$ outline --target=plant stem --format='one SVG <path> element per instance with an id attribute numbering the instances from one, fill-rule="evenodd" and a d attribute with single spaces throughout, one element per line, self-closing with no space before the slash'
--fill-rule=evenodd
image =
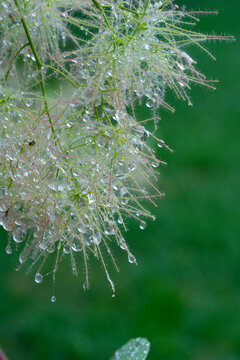
<path id="1" fill-rule="evenodd" d="M 21 49 L 18 49 L 18 50 L 13 56 L 10 61 L 9 67 L 8 68 L 6 72 L 4 77 L 1 79 L 4 79 L 6 82 L 9 75 L 9 73 L 15 60 L 20 52 L 27 46 L 29 45 L 29 42 L 28 42 L 26 43 L 19 48 Z"/>
<path id="2" fill-rule="evenodd" d="M 61 71 L 58 69 L 52 66 L 48 65 L 46 65 L 46 67 L 54 71 L 59 73 L 61 75 L 67 80 L 76 88 L 78 88 L 78 86 L 68 77 Z"/>
<path id="3" fill-rule="evenodd" d="M 92 0 L 92 1 L 94 4 L 101 12 L 108 27 L 110 28 L 110 24 L 109 23 L 103 7 L 97 0 Z"/>
<path id="4" fill-rule="evenodd" d="M 53 127 L 53 124 L 50 115 L 47 99 L 46 91 L 44 81 L 43 73 L 42 71 L 43 65 L 41 62 L 35 47 L 32 39 L 26 22 L 22 13 L 22 11 L 18 0 L 14 0 L 15 4 L 18 9 L 21 19 L 22 24 L 24 28 L 28 41 L 33 53 L 40 76 L 40 80 L 41 88 L 45 107 L 43 111 L 47 113 L 49 121 L 51 125 L 52 132 L 54 133 L 55 131 Z"/>

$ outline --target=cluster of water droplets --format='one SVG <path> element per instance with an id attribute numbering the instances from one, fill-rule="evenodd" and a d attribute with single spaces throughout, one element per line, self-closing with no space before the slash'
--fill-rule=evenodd
<path id="1" fill-rule="evenodd" d="M 172 5 L 166 5 L 169 1 L 151 1 L 148 8 L 144 13 L 144 2 L 138 2 L 134 12 L 124 10 L 127 2 L 117 1 L 114 5 L 108 19 L 109 27 L 103 20 L 97 34 L 91 38 L 81 50 L 81 58 L 74 66 L 77 76 L 86 87 L 84 91 L 76 91 L 76 96 L 87 98 L 90 104 L 101 104 L 103 91 L 106 102 L 116 104 L 116 100 L 125 105 L 133 105 L 136 98 L 140 99 L 144 96 L 147 100 L 146 105 L 151 108 L 156 108 L 162 105 L 169 107 L 164 101 L 164 94 L 167 87 L 171 88 L 179 98 L 186 99 L 190 102 L 185 88 L 190 88 L 190 83 L 195 82 L 206 85 L 206 77 L 195 70 L 195 62 L 182 48 L 190 42 L 198 42 L 206 39 L 205 35 L 187 31 L 181 27 L 185 25 L 184 20 L 188 22 L 187 14 Z M 91 48 L 95 49 L 94 54 Z M 97 23 L 100 20 L 96 18 Z"/>
<path id="2" fill-rule="evenodd" d="M 171 87 L 179 97 L 188 98 L 185 91 L 191 80 L 205 84 L 205 78 L 194 69 L 194 60 L 181 48 L 185 44 L 203 40 L 205 35 L 190 33 L 180 28 L 183 23 L 184 14 L 167 1 L 150 1 L 147 8 L 144 1 L 127 3 L 122 0 L 104 2 L 104 8 L 91 1 L 56 1 L 50 0 L 21 2 L 22 10 L 26 24 L 31 24 L 30 33 L 38 58 L 31 47 L 16 7 L 12 1 L 4 0 L 0 5 L 0 33 L 3 39 L 0 45 L 0 60 L 3 64 L 0 82 L 0 223 L 11 234 L 5 251 L 10 255 L 14 247 L 20 250 L 19 260 L 20 267 L 30 260 L 36 274 L 35 281 L 40 284 L 44 277 L 44 266 L 49 255 L 55 256 L 54 275 L 63 257 L 70 256 L 73 274 L 78 274 L 80 256 L 84 265 L 86 276 L 84 288 L 88 288 L 88 261 L 92 254 L 102 262 L 108 280 L 114 293 L 115 289 L 102 254 L 107 254 L 117 268 L 111 249 L 116 245 L 126 252 L 130 263 L 137 263 L 124 238 L 128 219 L 134 218 L 142 231 L 147 227 L 146 219 L 155 219 L 144 207 L 141 200 L 146 199 L 154 204 L 154 197 L 162 196 L 154 184 L 157 175 L 156 169 L 162 161 L 156 159 L 154 151 L 147 143 L 150 133 L 143 125 L 137 122 L 134 111 L 136 99 L 144 98 L 145 105 L 154 110 L 161 105 L 168 106 L 164 102 L 165 87 Z M 65 81 L 57 86 L 58 93 L 56 97 L 46 95 L 47 80 L 54 74 L 58 83 Z M 169 149 L 163 140 L 158 140 L 158 146 Z M 19 64 L 15 61 L 21 53 L 22 59 Z M 66 43 L 71 50 L 65 51 Z M 53 295 L 52 302 L 57 299 Z"/>
<path id="3" fill-rule="evenodd" d="M 156 175 L 154 168 L 160 165 L 152 149 L 145 144 L 146 131 L 144 127 L 136 122 L 125 110 L 119 109 L 113 116 L 115 124 L 110 123 L 104 112 L 98 111 L 98 116 L 80 112 L 72 119 L 61 119 L 55 124 L 53 133 L 45 115 L 40 119 L 30 118 L 23 113 L 21 103 L 17 102 L 14 110 L 7 103 L 2 114 L 0 138 L 0 224 L 10 233 L 13 240 L 20 249 L 19 261 L 22 266 L 29 258 L 37 268 L 35 280 L 38 284 L 44 279 L 41 270 L 49 254 L 55 253 L 57 257 L 55 271 L 63 256 L 70 255 L 73 273 L 78 274 L 78 265 L 75 259 L 79 252 L 87 268 L 88 257 L 92 254 L 103 262 L 102 252 L 103 247 L 115 263 L 110 248 L 113 239 L 128 255 L 129 263 L 136 263 L 136 259 L 129 249 L 123 235 L 127 228 L 125 218 L 136 218 L 141 230 L 146 227 L 145 217 L 154 218 L 151 214 L 140 205 L 140 199 L 148 197 L 148 192 L 142 190 L 139 175 L 152 181 Z M 104 264 L 107 277 L 114 292 L 113 283 Z M 5 249 L 9 255 L 12 251 L 10 241 Z M 88 276 L 86 272 L 86 280 L 88 288 Z M 71 111 L 69 106 L 69 117 Z"/>

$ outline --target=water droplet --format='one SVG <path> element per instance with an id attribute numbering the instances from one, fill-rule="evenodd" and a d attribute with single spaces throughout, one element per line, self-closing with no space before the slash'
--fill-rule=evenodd
<path id="1" fill-rule="evenodd" d="M 111 286 L 113 293 L 115 293 L 115 289 L 114 284 L 109 275 L 107 271 L 106 273 L 107 277 L 107 279 L 109 282 Z"/>
<path id="2" fill-rule="evenodd" d="M 83 285 L 83 288 L 85 292 L 88 288 L 88 284 L 86 280 Z"/>
<path id="3" fill-rule="evenodd" d="M 28 100 L 27 98 L 26 105 L 28 107 L 29 107 L 33 104 L 33 100 L 29 98 Z"/>
<path id="4" fill-rule="evenodd" d="M 189 65 L 196 64 L 196 61 L 191 58 L 187 53 L 183 52 L 181 54 L 184 59 L 185 57 L 185 59 Z"/>
<path id="5" fill-rule="evenodd" d="M 112 295 L 113 299 L 115 297 L 115 293 L 113 293 Z"/>
<path id="6" fill-rule="evenodd" d="M 42 274 L 38 273 L 35 275 L 35 282 L 37 283 L 41 283 L 43 279 L 43 278 Z"/>
<path id="7" fill-rule="evenodd" d="M 185 68 L 182 64 L 177 62 L 177 66 L 178 66 L 180 70 L 184 71 L 185 69 Z"/>
<path id="8" fill-rule="evenodd" d="M 133 256 L 130 252 L 128 255 L 128 259 L 129 263 L 135 263 L 136 265 L 137 261 L 136 263 L 136 258 L 134 256 L 134 254 Z"/>
<path id="9" fill-rule="evenodd" d="M 141 230 L 144 230 L 146 228 L 147 224 L 145 221 L 141 221 L 140 224 L 140 226 L 139 226 Z"/>
<path id="10" fill-rule="evenodd" d="M 117 221 L 119 224 L 123 224 L 123 220 L 121 216 L 120 215 Z"/>
<path id="11" fill-rule="evenodd" d="M 68 254 L 70 253 L 70 250 L 69 245 L 65 245 L 63 248 L 63 253 Z"/>
<path id="12" fill-rule="evenodd" d="M 180 81 L 179 80 L 179 85 L 182 87 L 186 87 L 186 84 Z"/>
<path id="13" fill-rule="evenodd" d="M 123 250 L 127 250 L 127 246 L 124 238 L 121 236 L 119 239 L 119 244 L 121 249 Z"/>
<path id="14" fill-rule="evenodd" d="M 51 301 L 52 303 L 56 302 L 56 297 L 54 296 L 51 297 Z"/>
<path id="15" fill-rule="evenodd" d="M 127 205 L 129 201 L 129 199 L 127 198 L 125 198 L 121 201 L 122 205 Z"/>
<path id="16" fill-rule="evenodd" d="M 10 245 L 6 246 L 6 253 L 8 254 L 12 254 L 12 250 L 10 246 L 8 246 Z"/>
<path id="17" fill-rule="evenodd" d="M 101 234 L 99 233 L 97 234 L 92 237 L 93 241 L 94 244 L 99 245 L 101 241 Z"/>
<path id="18" fill-rule="evenodd" d="M 72 250 L 76 252 L 78 252 L 82 250 L 82 245 L 78 239 L 74 239 L 74 241 L 71 247 Z"/>
<path id="19" fill-rule="evenodd" d="M 53 253 L 55 250 L 55 244 L 50 244 L 48 248 L 47 249 L 48 253 Z"/>

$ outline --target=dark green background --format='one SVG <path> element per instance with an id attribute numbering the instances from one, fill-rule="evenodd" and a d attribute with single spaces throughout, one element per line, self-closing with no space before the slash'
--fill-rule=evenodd
<path id="1" fill-rule="evenodd" d="M 126 240 L 137 257 L 139 265 L 129 264 L 124 252 L 116 249 L 115 254 L 121 271 L 118 275 L 112 269 L 111 273 L 117 288 L 117 295 L 113 299 L 103 271 L 94 261 L 90 262 L 91 289 L 84 293 L 82 287 L 83 279 L 71 276 L 70 264 L 63 264 L 57 275 L 56 293 L 57 301 L 54 305 L 50 301 L 52 289 L 51 279 L 46 278 L 41 285 L 34 283 L 33 275 L 25 276 L 24 272 L 15 272 L 18 261 L 18 254 L 9 255 L 5 253 L 7 234 L 1 230 L 0 255 L 0 345 L 11 360 L 49 359 L 54 360 L 107 360 L 116 349 L 133 337 L 147 337 L 151 343 L 150 360 L 235 360 L 240 359 L 240 205 L 239 199 L 240 169 L 240 49 L 239 44 L 240 32 L 240 2 L 236 0 L 181 0 L 190 9 L 218 9 L 220 14 L 216 16 L 203 16 L 197 29 L 203 32 L 234 35 L 237 39 L 235 43 L 215 42 L 205 44 L 216 56 L 217 61 L 213 62 L 201 51 L 193 49 L 193 56 L 198 59 L 198 68 L 210 78 L 218 78 L 220 82 L 215 92 L 194 86 L 191 95 L 194 107 L 190 107 L 168 94 L 167 100 L 177 109 L 175 115 L 160 110 L 162 119 L 159 125 L 158 136 L 164 139 L 176 151 L 172 154 L 157 148 L 158 156 L 168 162 L 168 166 L 160 168 L 159 188 L 167 194 L 155 212 L 158 220 L 149 223 L 146 230 L 142 231 L 130 222 Z"/>

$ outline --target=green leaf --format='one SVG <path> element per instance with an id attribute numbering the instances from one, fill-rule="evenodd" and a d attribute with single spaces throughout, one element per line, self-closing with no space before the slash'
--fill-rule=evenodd
<path id="1" fill-rule="evenodd" d="M 150 344 L 148 340 L 144 338 L 135 338 L 137 339 L 132 339 L 118 350 L 116 352 L 114 355 L 111 359 L 112 360 L 144 360 L 146 359 L 149 352 L 150 346 Z"/>

